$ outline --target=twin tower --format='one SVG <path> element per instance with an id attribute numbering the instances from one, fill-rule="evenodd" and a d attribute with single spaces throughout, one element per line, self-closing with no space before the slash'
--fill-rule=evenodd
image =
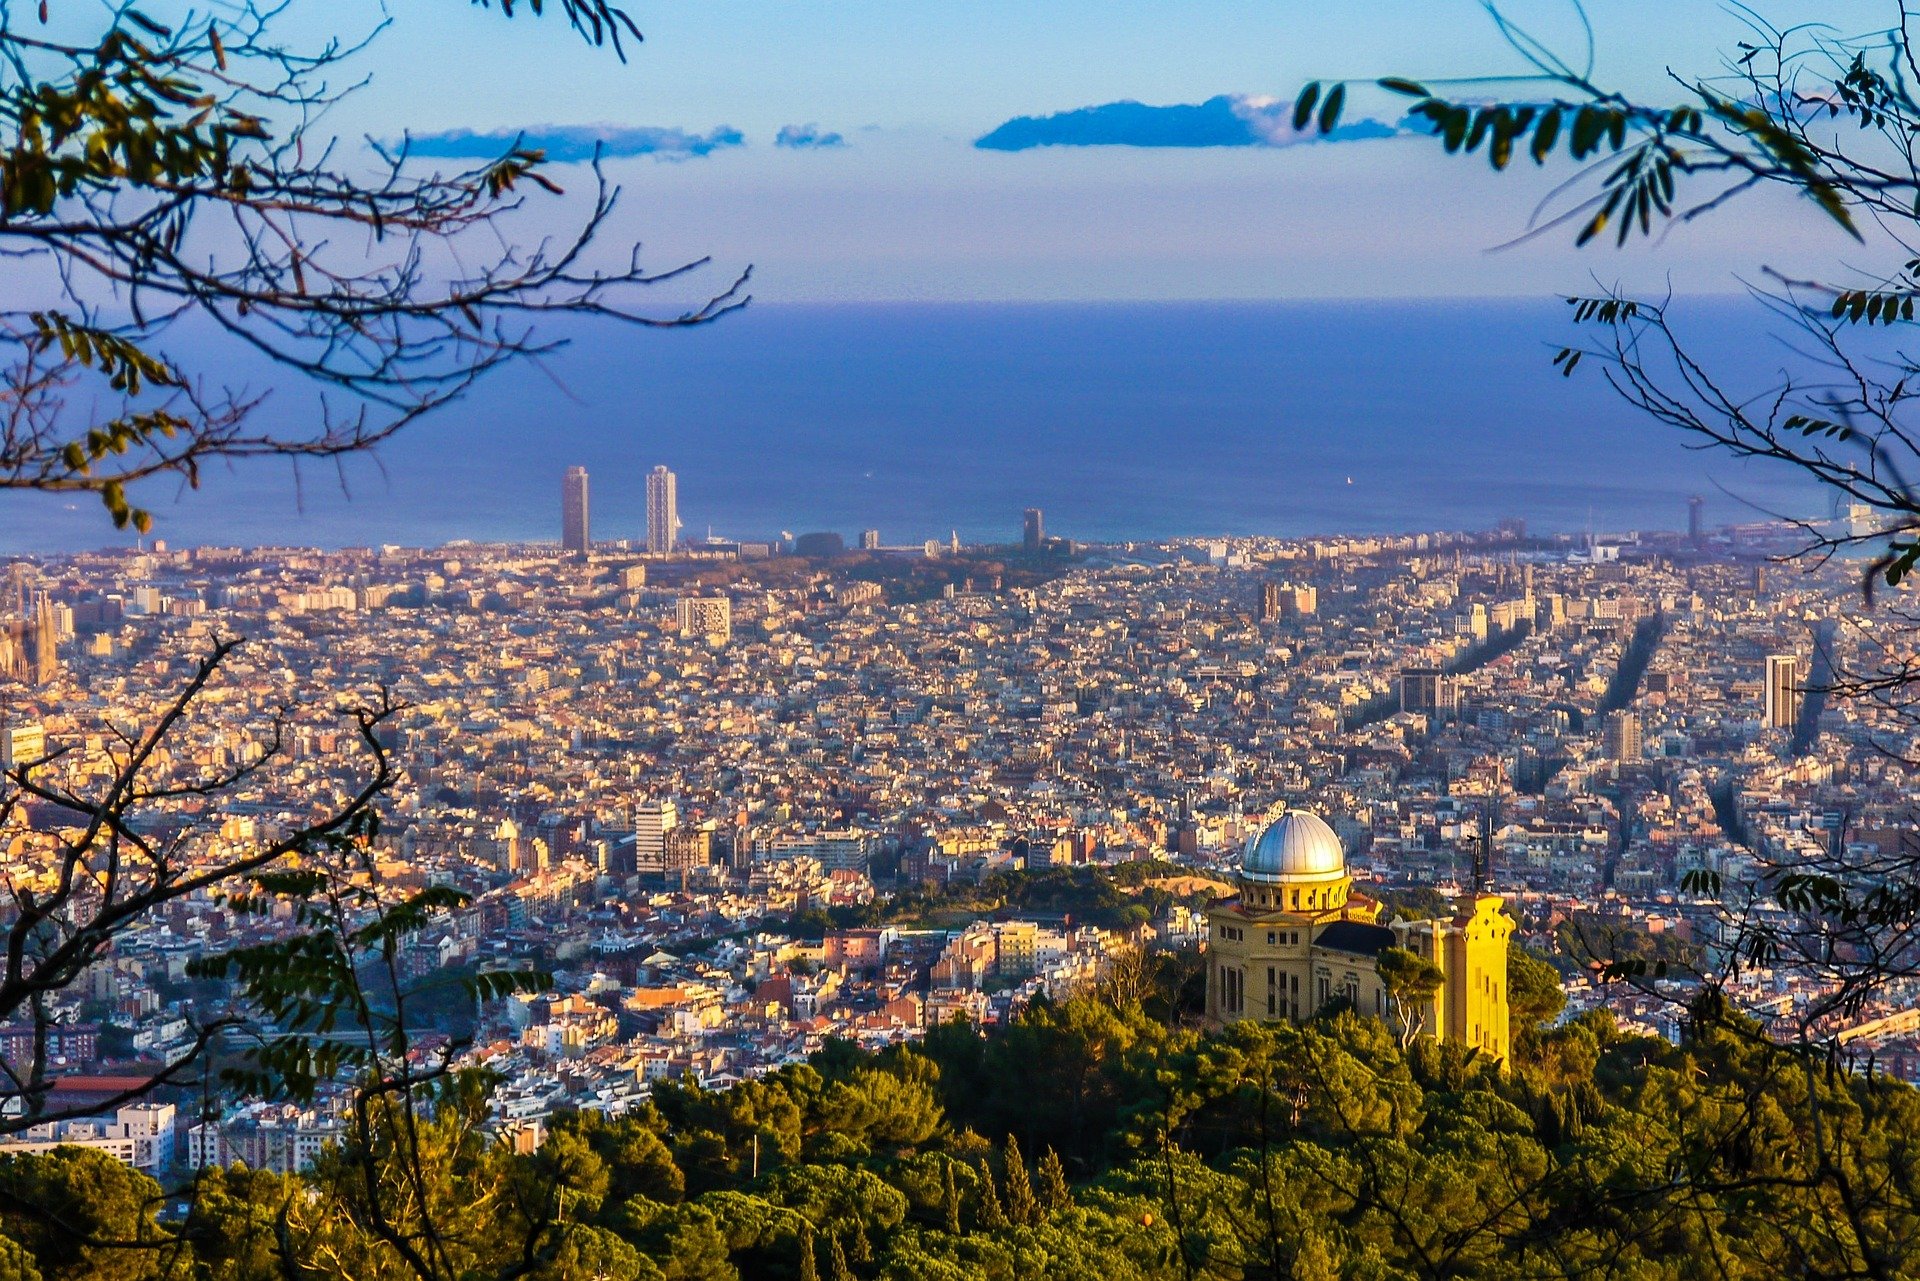
<path id="1" fill-rule="evenodd" d="M 1382 905 L 1354 892 L 1340 839 L 1321 818 L 1305 811 L 1289 809 L 1248 842 L 1237 878 L 1239 895 L 1211 908 L 1206 1015 L 1216 1025 L 1247 1019 L 1307 1019 L 1332 1002 L 1342 1001 L 1363 1015 L 1388 1018 L 1390 998 L 1379 968 L 1381 953 L 1392 946 L 1412 952 L 1437 966 L 1444 979 L 1412 1020 L 1422 1035 L 1472 1046 L 1504 1063 L 1509 1054 L 1508 942 L 1514 926 L 1500 897 L 1471 889 L 1461 895 L 1451 918 L 1378 923 Z"/>

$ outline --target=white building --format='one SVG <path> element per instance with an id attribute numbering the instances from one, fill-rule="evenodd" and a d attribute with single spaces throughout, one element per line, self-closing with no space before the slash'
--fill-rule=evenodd
<path id="1" fill-rule="evenodd" d="M 340 1118 L 285 1104 L 258 1104 L 223 1118 L 220 1122 L 196 1124 L 187 1130 L 188 1160 L 195 1169 L 240 1162 L 252 1169 L 288 1174 L 308 1168 L 328 1143 L 338 1140 L 344 1127 Z"/>
<path id="2" fill-rule="evenodd" d="M 677 827 L 677 806 L 672 799 L 655 799 L 640 803 L 634 809 L 635 870 L 642 874 L 660 874 L 664 869 L 666 834 Z"/>
<path id="3" fill-rule="evenodd" d="M 154 1175 L 174 1165 L 176 1153 L 176 1110 L 173 1104 L 128 1104 L 118 1109 L 113 1118 L 84 1118 L 39 1124 L 0 1142 L 0 1154 L 45 1153 L 64 1145 L 103 1151 L 130 1166 Z"/>
<path id="4" fill-rule="evenodd" d="M 724 645 L 731 640 L 731 618 L 730 599 L 726 597 L 698 597 L 684 596 L 677 601 L 678 624 L 682 635 L 685 639 L 704 638 L 709 644 Z"/>

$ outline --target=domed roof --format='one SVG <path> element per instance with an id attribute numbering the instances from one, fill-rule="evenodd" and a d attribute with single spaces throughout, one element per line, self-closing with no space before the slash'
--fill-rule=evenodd
<path id="1" fill-rule="evenodd" d="M 1241 875 L 1264 883 L 1332 882 L 1346 877 L 1343 846 L 1334 831 L 1319 817 L 1303 810 L 1288 810 L 1247 843 L 1243 856 Z"/>

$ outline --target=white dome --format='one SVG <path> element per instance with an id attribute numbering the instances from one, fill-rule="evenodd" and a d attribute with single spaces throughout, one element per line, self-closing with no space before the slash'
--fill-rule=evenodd
<path id="1" fill-rule="evenodd" d="M 1242 876 L 1263 883 L 1322 883 L 1340 880 L 1346 876 L 1343 846 L 1334 831 L 1319 817 L 1303 810 L 1289 810 L 1249 841 L 1243 854 Z"/>

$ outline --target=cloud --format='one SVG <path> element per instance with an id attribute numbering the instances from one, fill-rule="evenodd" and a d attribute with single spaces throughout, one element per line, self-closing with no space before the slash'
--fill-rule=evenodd
<path id="1" fill-rule="evenodd" d="M 597 151 L 608 158 L 652 155 L 665 159 L 705 156 L 716 150 L 742 145 L 744 134 L 730 126 L 717 126 L 704 134 L 671 127 L 593 125 L 588 126 L 537 125 L 519 131 L 501 130 L 478 132 L 462 129 L 412 135 L 408 141 L 414 157 L 485 160 L 497 157 L 514 145 L 543 150 L 552 163 L 573 163 L 591 160 Z"/>
<path id="2" fill-rule="evenodd" d="M 775 139 L 775 146 L 794 149 L 818 149 L 843 147 L 848 145 L 840 132 L 824 132 L 815 124 L 810 123 L 802 125 L 789 124 L 780 128 Z"/>
<path id="3" fill-rule="evenodd" d="M 1296 132 L 1291 126 L 1292 102 L 1273 98 L 1244 95 L 1220 95 L 1198 104 L 1149 105 L 1130 100 L 1071 110 L 1044 117 L 1024 116 L 1009 120 L 975 141 L 976 148 L 1014 152 L 1042 146 L 1122 146 L 1172 148 L 1285 146 L 1322 141 L 1359 141 L 1396 136 L 1398 128 L 1372 119 L 1350 120 L 1324 136 L 1311 129 Z"/>

